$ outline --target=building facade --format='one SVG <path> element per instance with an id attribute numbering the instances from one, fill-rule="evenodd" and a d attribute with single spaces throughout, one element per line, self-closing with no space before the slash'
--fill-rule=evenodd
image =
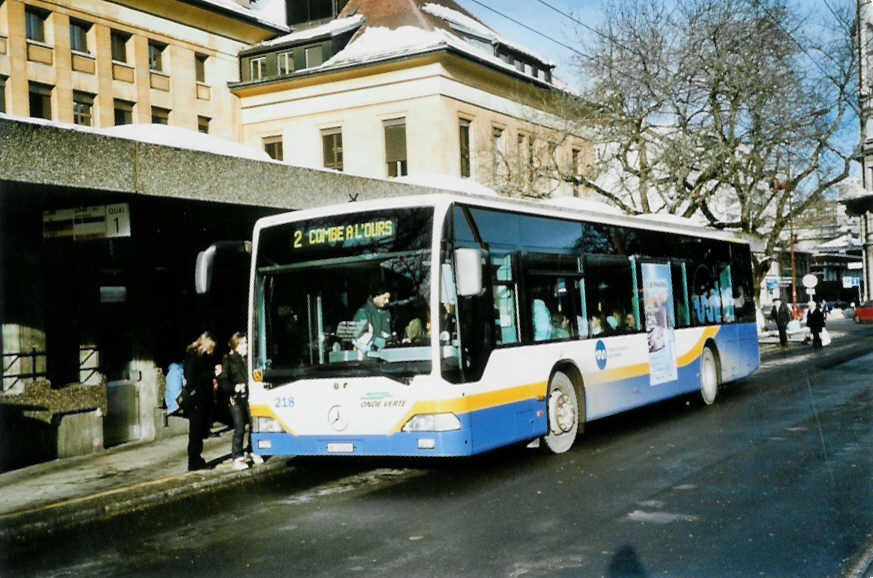
<path id="1" fill-rule="evenodd" d="M 424 179 L 436 174 L 469 179 L 506 194 L 532 196 L 570 196 L 578 194 L 571 179 L 590 161 L 591 150 L 585 138 L 566 129 L 567 123 L 544 105 L 557 90 L 552 74 L 552 63 L 500 37 L 452 1 L 349 0 L 334 19 L 297 23 L 300 29 L 243 50 L 240 55 L 240 82 L 231 84 L 231 90 L 240 98 L 241 141 L 267 149 L 274 156 L 296 165 L 330 169 L 368 177 Z"/>
<path id="2" fill-rule="evenodd" d="M 229 92 L 228 82 L 238 79 L 237 53 L 247 46 L 288 30 L 283 24 L 267 21 L 252 9 L 220 10 L 210 2 L 139 2 L 6 0 L 0 6 L 0 112 L 98 128 L 121 124 L 142 123 L 169 124 L 237 140 L 239 123 L 237 99 Z"/>

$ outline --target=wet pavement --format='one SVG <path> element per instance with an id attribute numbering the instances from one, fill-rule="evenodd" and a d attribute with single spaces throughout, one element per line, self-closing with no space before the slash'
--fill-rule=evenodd
<path id="1" fill-rule="evenodd" d="M 41 535 L 135 510 L 238 484 L 252 483 L 273 475 L 285 474 L 293 465 L 293 458 L 274 457 L 248 470 L 236 471 L 231 468 L 230 449 L 232 432 L 227 428 L 216 429 L 213 436 L 204 441 L 203 455 L 211 468 L 187 473 L 186 434 L 157 441 L 125 444 L 90 455 L 51 461 L 0 474 L 0 544 L 8 540 L 26 540 L 28 536 Z M 828 324 L 834 343 L 822 352 L 814 352 L 808 344 L 792 343 L 785 350 L 772 343 L 761 343 L 761 370 L 773 370 L 785 364 L 796 364 L 816 360 L 831 365 L 870 351 L 869 339 L 854 339 L 852 320 L 838 320 Z M 873 545 L 870 546 L 854 576 L 873 576 Z"/>

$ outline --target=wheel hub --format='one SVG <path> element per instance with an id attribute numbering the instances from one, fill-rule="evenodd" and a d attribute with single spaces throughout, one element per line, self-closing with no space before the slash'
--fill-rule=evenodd
<path id="1" fill-rule="evenodd" d="M 576 422 L 575 412 L 572 406 L 572 402 L 569 396 L 559 390 L 554 390 L 550 396 L 549 403 L 549 411 L 551 418 L 551 429 L 553 433 L 559 434 L 571 431 Z"/>

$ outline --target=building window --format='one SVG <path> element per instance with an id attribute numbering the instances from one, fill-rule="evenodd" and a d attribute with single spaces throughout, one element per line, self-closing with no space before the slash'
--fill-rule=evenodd
<path id="1" fill-rule="evenodd" d="M 197 128 L 198 132 L 206 134 L 210 133 L 209 132 L 210 122 L 210 118 L 205 116 L 197 116 Z"/>
<path id="2" fill-rule="evenodd" d="M 281 136 L 275 136 L 262 139 L 265 152 L 274 160 L 283 161 L 283 144 Z"/>
<path id="3" fill-rule="evenodd" d="M 151 120 L 152 124 L 168 125 L 169 123 L 170 110 L 154 106 L 151 106 Z"/>
<path id="4" fill-rule="evenodd" d="M 206 81 L 206 63 L 208 56 L 200 53 L 195 53 L 195 74 L 196 82 L 205 83 Z"/>
<path id="5" fill-rule="evenodd" d="M 166 45 L 150 41 L 148 45 L 149 51 L 149 64 L 150 70 L 161 72 L 164 70 L 163 56 Z"/>
<path id="6" fill-rule="evenodd" d="M 124 63 L 127 63 L 127 45 L 131 36 L 129 34 L 113 30 L 111 33 L 111 52 L 112 60 Z"/>
<path id="7" fill-rule="evenodd" d="M 25 7 L 26 31 L 26 39 L 39 42 L 46 42 L 45 31 L 45 23 L 50 13 L 30 6 Z"/>
<path id="8" fill-rule="evenodd" d="M 87 126 L 92 126 L 93 95 L 80 91 L 73 91 L 73 115 L 75 124 Z"/>
<path id="9" fill-rule="evenodd" d="M 339 171 L 343 171 L 343 160 L 342 137 L 341 127 L 340 128 L 327 129 L 322 131 L 323 155 L 324 167 L 334 169 Z"/>
<path id="10" fill-rule="evenodd" d="M 280 75 L 286 75 L 290 74 L 294 72 L 294 57 L 293 52 L 284 52 L 277 55 L 278 67 L 278 71 Z"/>
<path id="11" fill-rule="evenodd" d="M 492 127 L 492 154 L 493 176 L 495 183 L 502 184 L 506 178 L 508 168 L 508 164 L 506 160 L 505 139 L 504 135 L 505 131 L 502 127 Z"/>
<path id="12" fill-rule="evenodd" d="M 323 63 L 323 52 L 322 47 L 320 44 L 319 46 L 309 47 L 305 49 L 305 54 L 306 68 L 309 68 L 319 66 Z"/>
<path id="13" fill-rule="evenodd" d="M 470 177 L 470 121 L 463 118 L 459 120 L 459 134 L 460 156 L 460 177 Z"/>
<path id="14" fill-rule="evenodd" d="M 0 75 L 0 113 L 6 113 L 6 106 L 5 87 L 6 77 Z"/>
<path id="15" fill-rule="evenodd" d="M 384 128 L 386 153 L 387 175 L 390 177 L 407 176 L 407 163 L 406 142 L 405 119 L 400 118 L 383 122 Z"/>
<path id="16" fill-rule="evenodd" d="M 250 79 L 253 81 L 261 80 L 264 71 L 265 57 L 260 57 L 258 58 L 252 58 L 249 62 L 250 70 L 249 68 L 250 75 Z"/>
<path id="17" fill-rule="evenodd" d="M 51 106 L 52 86 L 34 82 L 29 82 L 29 116 L 35 118 L 41 118 L 51 120 L 52 116 Z"/>
<path id="18" fill-rule="evenodd" d="M 70 22 L 70 35 L 71 49 L 78 52 L 89 53 L 87 37 L 92 25 L 87 22 L 71 19 Z"/>
<path id="19" fill-rule="evenodd" d="M 116 126 L 120 125 L 133 124 L 133 115 L 134 103 L 119 99 L 114 99 L 114 121 Z"/>

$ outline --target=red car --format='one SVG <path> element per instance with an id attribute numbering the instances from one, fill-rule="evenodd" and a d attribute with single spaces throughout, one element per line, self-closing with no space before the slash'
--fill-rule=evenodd
<path id="1" fill-rule="evenodd" d="M 855 323 L 868 322 L 873 322 L 873 301 L 868 301 L 855 308 L 852 314 L 852 317 Z"/>

